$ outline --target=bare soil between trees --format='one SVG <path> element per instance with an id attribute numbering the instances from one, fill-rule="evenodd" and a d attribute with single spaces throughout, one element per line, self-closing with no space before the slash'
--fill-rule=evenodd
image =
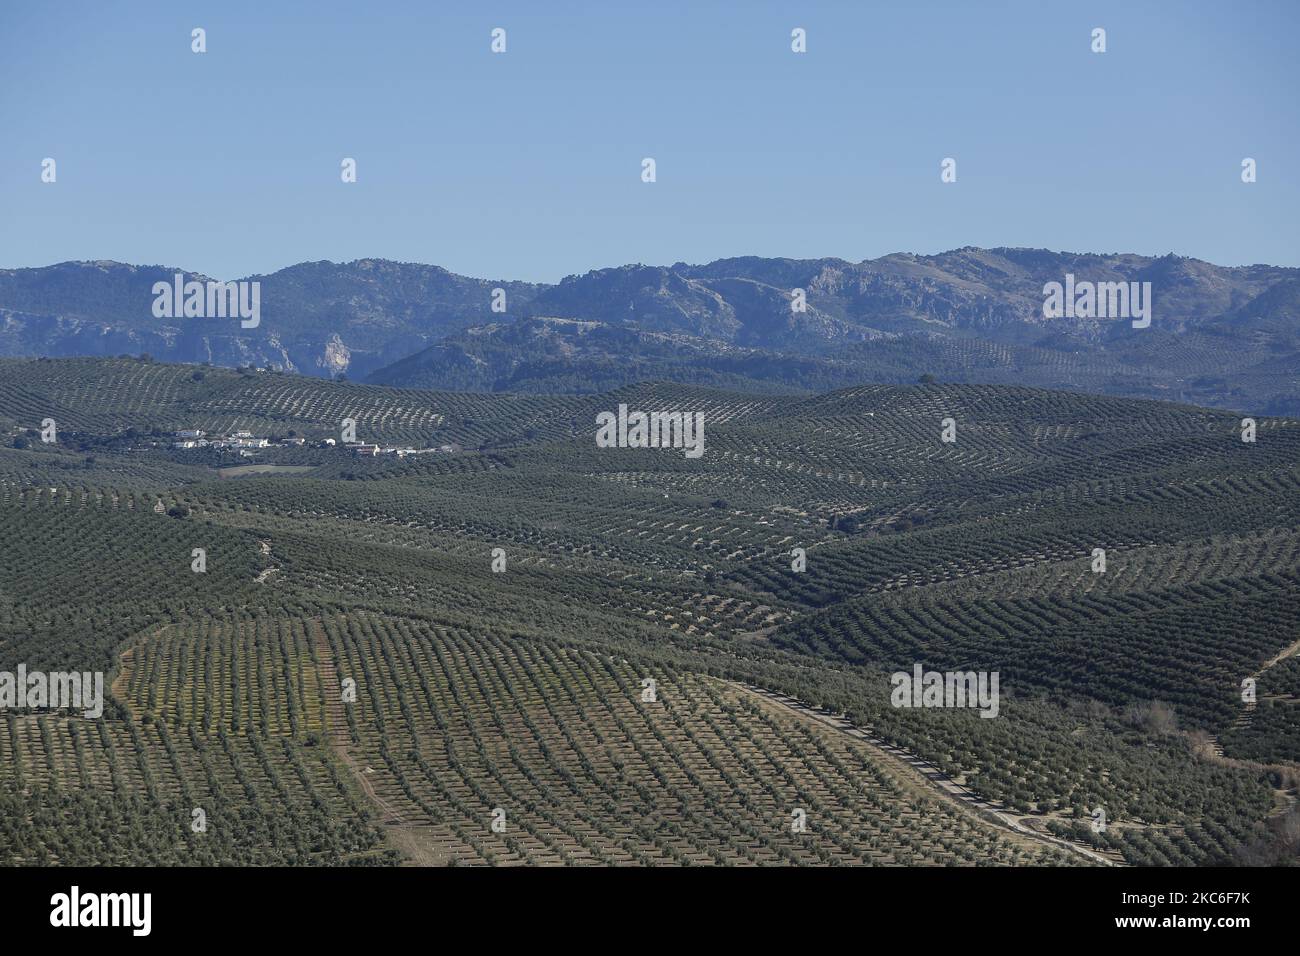
<path id="1" fill-rule="evenodd" d="M 731 682 L 733 686 L 740 688 L 789 714 L 830 727 L 872 747 L 883 761 L 904 772 L 920 778 L 932 790 L 944 797 L 1013 832 L 1082 856 L 1092 863 L 1103 865 L 1125 865 L 1120 860 L 1046 833 L 1028 824 L 1008 810 L 977 795 L 932 764 L 910 752 L 888 743 L 853 724 L 842 716 L 834 715 L 781 693 L 738 682 Z M 1035 824 L 1044 818 L 1033 818 Z"/>

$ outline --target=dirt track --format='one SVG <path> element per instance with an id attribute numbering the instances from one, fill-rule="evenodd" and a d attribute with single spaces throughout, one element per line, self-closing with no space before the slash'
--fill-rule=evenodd
<path id="1" fill-rule="evenodd" d="M 991 818 L 1004 827 L 1025 836 L 1083 856 L 1093 863 L 1110 866 L 1121 865 L 1097 852 L 1026 826 L 1004 810 L 978 796 L 931 764 L 916 755 L 888 743 L 855 726 L 845 718 L 831 715 L 786 695 L 739 682 L 731 682 L 736 686 L 804 719 L 812 720 L 839 731 L 873 747 L 895 764 L 901 764 L 924 779 L 942 795 L 976 811 L 986 819 Z"/>

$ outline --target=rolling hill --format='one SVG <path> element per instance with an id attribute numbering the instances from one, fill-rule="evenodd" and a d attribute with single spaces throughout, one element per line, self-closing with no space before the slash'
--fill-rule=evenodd
<path id="1" fill-rule="evenodd" d="M 0 361 L 0 508 L 0 670 L 26 665 L 107 670 L 114 697 L 102 721 L 11 710 L 0 716 L 0 858 L 7 862 L 202 862 L 330 864 L 1203 864 L 1295 862 L 1296 629 L 1300 629 L 1300 421 L 1261 417 L 1255 442 L 1243 442 L 1240 415 L 1183 405 L 999 385 L 866 385 L 818 395 L 771 395 L 666 382 L 623 385 L 599 394 L 542 396 L 419 390 L 121 359 Z M 705 454 L 690 460 L 677 449 L 597 447 L 594 416 L 617 407 L 704 415 Z M 916 666 L 1000 674 L 997 719 L 967 709 L 895 707 L 889 676 Z M 182 428 L 301 434 L 310 445 L 257 450 L 253 460 L 294 470 L 223 479 L 221 452 L 172 448 L 163 433 Z M 457 450 L 366 459 L 314 440 L 337 435 L 341 417 L 355 417 L 359 439 Z M 61 423 L 53 445 L 27 434 L 48 416 Z M 189 828 L 193 808 L 206 810 L 207 833 Z M 1243 679 L 1258 681 L 1258 702 L 1242 701 Z M 191 570 L 192 548 L 206 549 L 207 571 Z"/>

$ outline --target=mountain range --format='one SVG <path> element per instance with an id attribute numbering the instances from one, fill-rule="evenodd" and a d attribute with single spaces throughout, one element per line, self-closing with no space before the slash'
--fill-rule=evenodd
<path id="1" fill-rule="evenodd" d="M 570 276 L 555 285 L 464 277 L 435 266 L 379 260 L 304 263 L 247 279 L 261 282 L 261 324 L 248 330 L 232 319 L 154 317 L 153 283 L 208 278 L 189 270 L 103 261 L 63 263 L 41 268 L 0 270 L 0 356 L 96 356 L 146 353 L 165 361 L 261 367 L 396 386 L 491 392 L 588 393 L 640 381 L 663 380 L 772 393 L 821 391 L 872 382 L 901 383 L 927 376 L 951 382 L 1006 383 L 1186 402 L 1253 413 L 1300 414 L 1300 269 L 1263 265 L 1225 267 L 1174 255 L 1081 254 L 1010 248 L 962 248 L 930 257 L 901 253 L 855 263 L 839 259 L 728 258 L 702 265 L 629 265 Z M 1135 328 L 1126 318 L 1044 317 L 1044 285 L 1070 276 L 1093 282 L 1150 283 L 1153 306 L 1150 328 Z M 795 290 L 803 290 L 806 308 L 791 308 Z"/>

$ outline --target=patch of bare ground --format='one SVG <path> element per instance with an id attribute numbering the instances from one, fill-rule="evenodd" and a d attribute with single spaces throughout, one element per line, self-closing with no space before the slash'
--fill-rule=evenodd
<path id="1" fill-rule="evenodd" d="M 352 750 L 352 743 L 341 694 L 326 694 L 323 719 L 325 726 L 324 738 L 376 811 L 387 843 L 402 854 L 408 864 L 418 866 L 446 866 L 448 856 L 436 848 L 445 835 L 440 828 L 423 825 L 411 825 L 403 817 L 400 811 L 378 794 L 370 779 L 375 771 L 359 762 Z M 338 679 L 331 647 L 320 622 L 313 620 L 309 625 L 316 651 L 318 678 L 322 687 L 338 687 Z"/>

